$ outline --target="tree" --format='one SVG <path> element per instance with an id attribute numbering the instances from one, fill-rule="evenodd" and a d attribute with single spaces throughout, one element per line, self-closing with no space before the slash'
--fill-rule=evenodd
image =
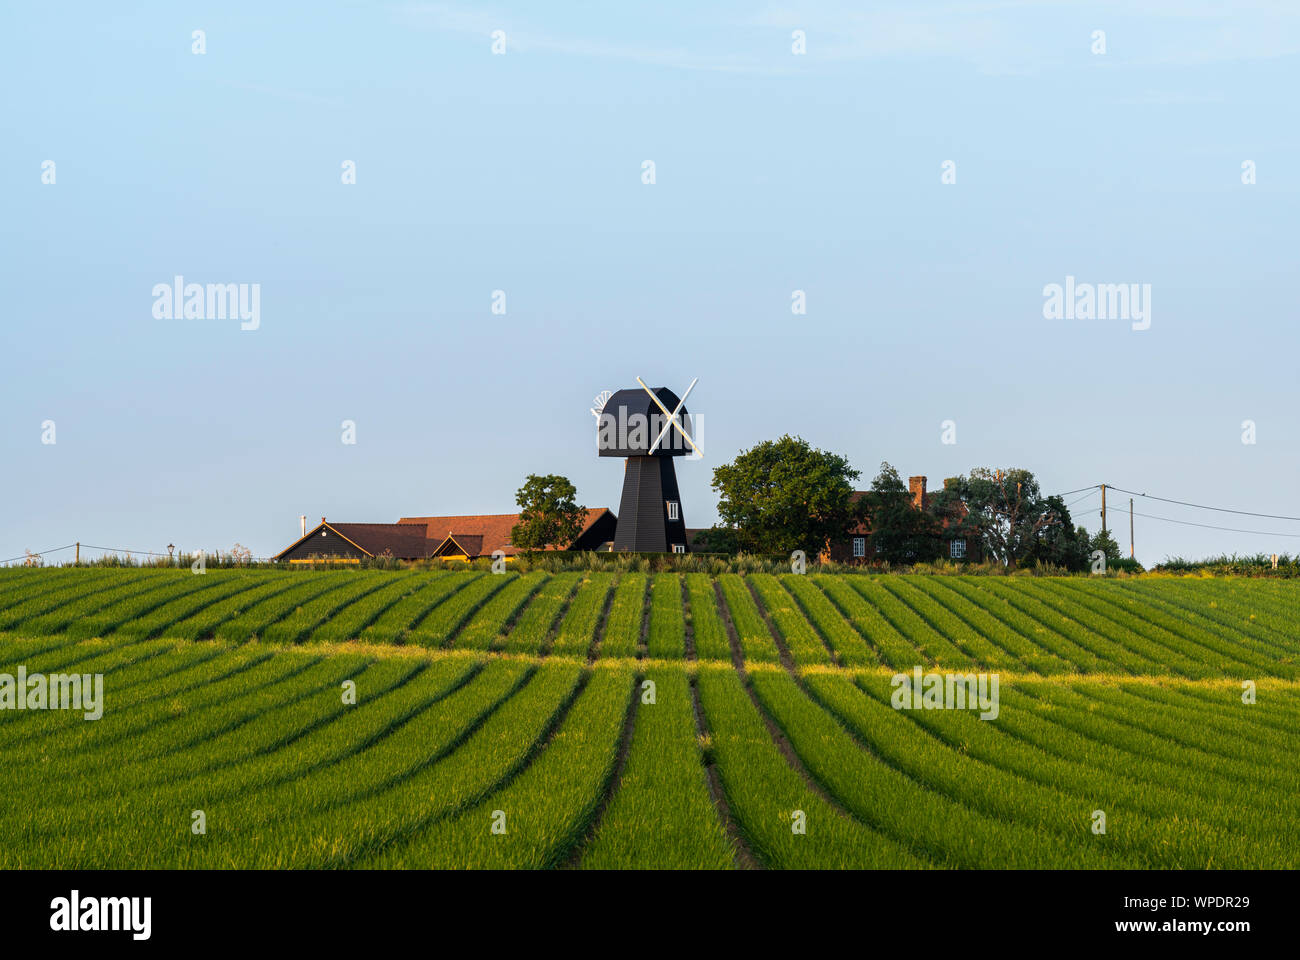
<path id="1" fill-rule="evenodd" d="M 1045 499 L 1045 508 L 1054 515 L 1055 521 L 1042 529 L 1025 557 L 1026 561 L 1048 563 L 1074 571 L 1083 571 L 1089 568 L 1090 541 L 1086 530 L 1081 526 L 1076 527 L 1061 497 L 1055 495 Z"/>
<path id="2" fill-rule="evenodd" d="M 1030 471 L 1022 469 L 998 470 L 977 467 L 966 477 L 958 477 L 942 500 L 944 509 L 953 510 L 953 497 L 959 498 L 966 508 L 966 515 L 960 525 L 960 532 L 973 532 L 980 538 L 987 555 L 1012 568 L 1028 558 L 1038 549 L 1047 533 L 1065 522 L 1064 506 L 1058 498 L 1043 498 L 1037 481 Z"/>
<path id="3" fill-rule="evenodd" d="M 1118 544 L 1107 530 L 1103 528 L 1094 535 L 1088 545 L 1090 551 L 1103 551 L 1108 565 L 1120 560 L 1122 555 Z"/>
<path id="4" fill-rule="evenodd" d="M 880 471 L 873 481 L 866 498 L 866 512 L 870 523 L 871 543 L 875 556 L 891 563 L 913 563 L 933 560 L 941 554 L 941 524 L 936 518 L 915 504 L 911 493 L 896 470 L 888 462 L 882 462 Z"/>
<path id="5" fill-rule="evenodd" d="M 927 511 L 938 525 L 942 535 L 971 540 L 982 540 L 982 531 L 966 504 L 966 479 L 960 476 L 945 479 L 942 488 L 929 493 Z"/>
<path id="6" fill-rule="evenodd" d="M 711 487 L 720 493 L 718 512 L 724 524 L 735 530 L 738 548 L 757 553 L 786 554 L 801 548 L 812 556 L 818 555 L 832 538 L 842 538 L 850 527 L 862 517 L 862 508 L 853 501 L 853 483 L 860 475 L 844 457 L 810 447 L 803 439 L 786 435 L 775 441 L 767 441 L 740 453 L 733 462 L 715 468 Z"/>
<path id="7" fill-rule="evenodd" d="M 698 531 L 691 551 L 699 553 L 712 553 L 735 554 L 739 551 L 736 531 L 732 528 L 716 524 L 710 528 Z"/>
<path id="8" fill-rule="evenodd" d="M 524 484 L 517 492 L 516 503 L 521 509 L 519 522 L 511 528 L 511 543 L 529 553 L 551 546 L 567 549 L 582 531 L 587 509 L 575 503 L 576 488 L 566 477 L 555 475 L 529 475 Z"/>

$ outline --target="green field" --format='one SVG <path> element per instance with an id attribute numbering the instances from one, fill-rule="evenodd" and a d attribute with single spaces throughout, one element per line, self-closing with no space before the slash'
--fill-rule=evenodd
<path id="1" fill-rule="evenodd" d="M 0 709 L 0 761 L 9 776 L 0 804 L 0 868 L 272 867 L 880 868 L 1271 868 L 1300 866 L 1300 583 L 1262 579 L 957 577 L 947 576 L 629 574 L 234 570 L 0 569 L 0 675 L 103 674 L 103 718 L 91 721 L 75 710 Z M 921 667 L 925 673 L 997 674 L 998 716 L 984 721 L 974 709 L 894 710 L 891 677 Z M 1244 681 L 1253 681 L 1256 703 L 1243 703 Z"/>

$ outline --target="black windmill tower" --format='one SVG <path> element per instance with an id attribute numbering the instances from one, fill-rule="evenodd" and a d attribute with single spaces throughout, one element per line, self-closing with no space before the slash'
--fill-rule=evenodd
<path id="1" fill-rule="evenodd" d="M 685 522 L 672 458 L 684 456 L 699 449 L 690 437 L 692 426 L 683 400 L 667 387 L 651 388 L 621 389 L 608 397 L 598 414 L 598 456 L 626 458 L 624 482 L 619 506 L 613 550 L 628 552 L 686 552 L 688 548 Z"/>

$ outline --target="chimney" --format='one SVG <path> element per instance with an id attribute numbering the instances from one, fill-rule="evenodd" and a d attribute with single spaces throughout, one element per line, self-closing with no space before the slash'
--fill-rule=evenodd
<path id="1" fill-rule="evenodd" d="M 914 505 L 917 510 L 925 510 L 925 499 L 927 478 L 924 476 L 913 476 L 908 479 L 909 491 Z"/>
<path id="2" fill-rule="evenodd" d="M 306 515 L 300 515 L 301 535 L 305 537 L 306 535 Z"/>

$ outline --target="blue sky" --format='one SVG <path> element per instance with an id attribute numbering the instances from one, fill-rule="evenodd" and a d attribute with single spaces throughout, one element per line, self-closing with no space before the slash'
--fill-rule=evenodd
<path id="1" fill-rule="evenodd" d="M 715 521 L 711 469 L 754 443 L 789 432 L 850 457 L 868 483 L 883 459 L 934 484 L 976 466 L 1027 466 L 1053 492 L 1104 482 L 1177 499 L 1295 517 L 1300 454 L 1296 393 L 1300 7 L 1284 3 L 1130 3 L 186 4 L 7 4 L 1 13 L 4 319 L 0 328 L 4 462 L 0 559 L 73 541 L 137 549 L 247 546 L 265 556 L 295 539 L 298 517 L 388 522 L 402 515 L 507 512 L 526 473 L 565 473 L 588 505 L 617 506 L 622 469 L 595 456 L 591 397 L 645 380 L 681 391 L 695 377 L 705 460 L 677 462 L 688 525 Z M 1139 500 L 1138 513 L 1274 533 L 1234 534 L 1137 517 L 1138 558 L 1300 549 L 1300 523 L 1213 514 Z M 1151 328 L 1135 332 L 1127 320 L 1045 320 L 1043 287 L 1066 280 L 1151 284 Z M 155 319 L 152 288 L 182 274 L 191 283 L 260 283 L 259 329 L 220 319 Z M 792 290 L 806 291 L 807 314 L 791 314 Z M 1094 496 L 1075 515 L 1095 530 Z M 493 290 L 506 291 L 506 315 L 491 313 Z M 956 444 L 941 443 L 942 421 L 956 421 Z M 807 54 L 792 54 L 792 31 L 804 30 Z M 342 444 L 342 420 L 356 423 L 356 444 Z M 492 31 L 505 31 L 506 54 L 492 54 Z M 1256 443 L 1242 444 L 1242 421 L 1255 421 Z M 345 160 L 356 162 L 356 184 L 340 182 Z M 205 30 L 206 53 L 192 53 L 193 30 Z M 1255 163 L 1257 183 L 1242 184 L 1242 162 Z M 655 161 L 655 184 L 642 183 L 643 161 Z M 1127 549 L 1127 517 L 1110 521 Z"/>

